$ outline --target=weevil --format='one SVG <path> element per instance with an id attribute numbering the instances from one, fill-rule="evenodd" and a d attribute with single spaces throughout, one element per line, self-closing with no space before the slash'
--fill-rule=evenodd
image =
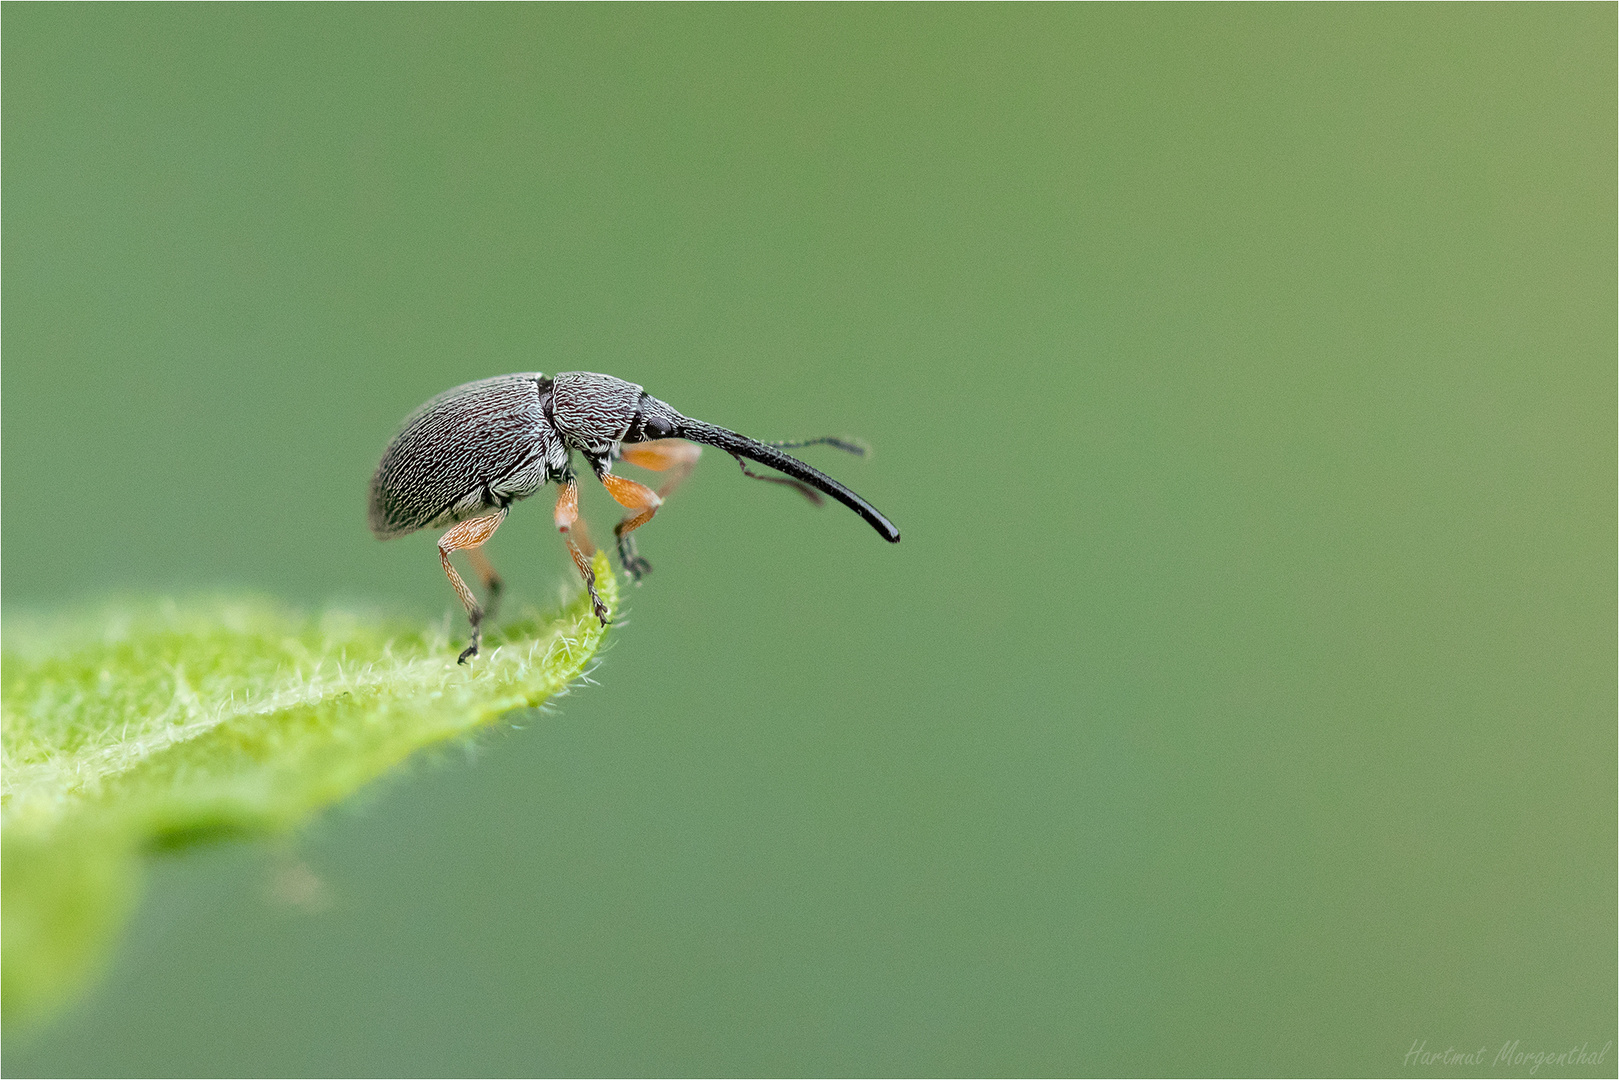
<path id="1" fill-rule="evenodd" d="M 470 619 L 470 642 L 457 659 L 462 664 L 479 652 L 484 622 L 492 620 L 502 589 L 501 579 L 479 548 L 494 534 L 512 505 L 554 481 L 559 487 L 553 519 L 589 592 L 595 615 L 605 627 L 609 617 L 596 589 L 590 540 L 580 517 L 573 455 L 578 452 L 614 500 L 629 511 L 614 529 L 620 563 L 636 583 L 651 567 L 638 553 L 633 532 L 651 520 L 666 498 L 691 473 L 705 444 L 729 453 L 749 477 L 788 485 L 818 504 L 822 492 L 858 513 L 885 541 L 898 542 L 901 534 L 888 518 L 844 485 L 783 451 L 820 443 L 861 454 L 863 447 L 830 437 L 787 443 L 766 443 L 684 416 L 631 381 L 589 372 L 529 373 L 498 376 L 456 386 L 427 402 L 407 418 L 381 458 L 370 485 L 369 526 L 383 541 L 425 528 L 448 528 L 437 543 L 442 567 Z M 670 475 L 657 491 L 610 471 L 619 460 Z M 465 551 L 487 595 L 481 606 L 449 559 L 454 551 Z M 747 459 L 785 474 L 773 477 L 751 471 Z"/>

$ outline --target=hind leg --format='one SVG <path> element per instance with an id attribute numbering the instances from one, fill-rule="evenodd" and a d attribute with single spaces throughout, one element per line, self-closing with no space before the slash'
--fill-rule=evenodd
<path id="1" fill-rule="evenodd" d="M 445 572 L 468 614 L 471 630 L 470 644 L 458 655 L 458 663 L 465 664 L 469 658 L 477 654 L 481 644 L 481 626 L 486 614 L 450 561 L 452 551 L 476 549 L 489 539 L 506 516 L 507 511 L 503 508 L 493 514 L 460 522 L 441 537 L 438 545 L 442 566 Z M 495 585 L 491 587 L 491 601 L 498 592 L 498 577 L 494 577 Z M 492 571 L 487 561 L 480 554 L 475 558 Z"/>
<path id="2" fill-rule="evenodd" d="M 467 553 L 469 561 L 485 589 L 484 620 L 493 623 L 503 590 L 503 582 L 489 560 L 479 548 L 468 548 Z"/>

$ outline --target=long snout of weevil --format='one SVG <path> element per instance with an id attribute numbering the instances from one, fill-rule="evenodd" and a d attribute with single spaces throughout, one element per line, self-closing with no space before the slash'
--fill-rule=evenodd
<path id="1" fill-rule="evenodd" d="M 855 511 L 887 541 L 898 542 L 900 531 L 872 505 L 844 485 L 784 451 L 801 446 L 828 445 L 858 454 L 865 450 L 857 444 L 831 436 L 792 443 L 766 443 L 684 416 L 634 383 L 589 372 L 564 372 L 550 377 L 538 372 L 499 376 L 461 385 L 433 398 L 408 417 L 382 456 L 370 486 L 369 527 L 382 540 L 429 528 L 446 528 L 438 543 L 441 565 L 467 612 L 471 626 L 470 642 L 457 659 L 462 663 L 479 652 L 483 622 L 493 619 L 502 581 L 480 549 L 504 519 L 511 504 L 555 481 L 559 488 L 553 519 L 589 592 L 596 616 L 605 627 L 608 613 L 596 591 L 590 540 L 580 517 L 573 457 L 576 452 L 627 513 L 614 529 L 618 554 L 625 571 L 637 582 L 651 567 L 638 553 L 633 535 L 692 471 L 704 444 L 729 453 L 750 477 L 790 486 L 817 504 L 825 494 Z M 656 491 L 610 471 L 619 459 L 668 475 Z M 481 606 L 449 560 L 456 550 L 465 551 L 487 594 Z M 756 474 L 746 464 L 751 460 L 783 475 Z"/>

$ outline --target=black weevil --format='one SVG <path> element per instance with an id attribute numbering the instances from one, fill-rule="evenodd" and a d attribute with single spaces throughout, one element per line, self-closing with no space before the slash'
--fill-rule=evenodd
<path id="1" fill-rule="evenodd" d="M 410 416 L 383 454 L 370 487 L 369 525 L 378 539 L 389 539 L 422 529 L 450 526 L 438 543 L 442 567 L 469 614 L 472 640 L 458 658 L 462 663 L 479 651 L 482 621 L 492 617 L 502 582 L 479 548 L 496 531 L 512 503 L 555 481 L 560 485 L 554 520 L 590 593 L 595 613 L 605 626 L 608 614 L 595 590 L 590 544 L 579 518 L 577 481 L 571 465 L 573 451 L 581 454 L 612 497 L 631 512 L 615 527 L 619 557 L 627 573 L 637 581 L 651 566 L 637 554 L 633 532 L 652 518 L 665 497 L 691 472 L 705 443 L 731 454 L 747 475 L 790 485 L 817 503 L 822 492 L 857 512 L 886 540 L 897 543 L 901 533 L 886 517 L 849 488 L 784 452 L 783 448 L 823 443 L 861 454 L 862 448 L 833 437 L 770 445 L 685 416 L 626 380 L 587 372 L 566 372 L 550 377 L 538 372 L 504 375 L 464 384 L 433 398 Z M 465 549 L 488 593 L 488 608 L 481 607 L 450 561 L 450 552 Z M 658 491 L 610 472 L 615 459 L 672 475 Z M 745 458 L 779 471 L 786 476 L 763 476 L 748 469 Z"/>

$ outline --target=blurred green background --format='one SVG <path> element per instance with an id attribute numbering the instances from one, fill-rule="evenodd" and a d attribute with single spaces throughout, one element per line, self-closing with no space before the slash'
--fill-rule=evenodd
<path id="1" fill-rule="evenodd" d="M 641 537 L 655 567 L 593 686 L 334 812 L 291 846 L 232 845 L 163 861 L 106 980 L 49 1028 L 6 1038 L 6 1074 L 682 1074 L 1409 1073 L 1412 1045 L 1560 1050 L 1616 1035 L 1615 6 L 1288 7 L 8 6 L 4 8 L 4 600 L 14 611 L 137 592 L 244 586 L 308 603 L 355 598 L 461 618 L 425 534 L 382 546 L 363 527 L 368 473 L 401 416 L 453 383 L 512 370 L 599 370 L 638 381 L 685 412 L 765 439 L 856 432 L 877 447 L 870 462 L 805 451 L 896 519 L 906 539 L 890 548 L 852 515 L 745 479 L 716 453 Z M 488 549 L 520 600 L 548 603 L 572 574 L 542 498 L 519 507 Z M 586 504 L 602 536 L 617 510 L 595 489 Z"/>

